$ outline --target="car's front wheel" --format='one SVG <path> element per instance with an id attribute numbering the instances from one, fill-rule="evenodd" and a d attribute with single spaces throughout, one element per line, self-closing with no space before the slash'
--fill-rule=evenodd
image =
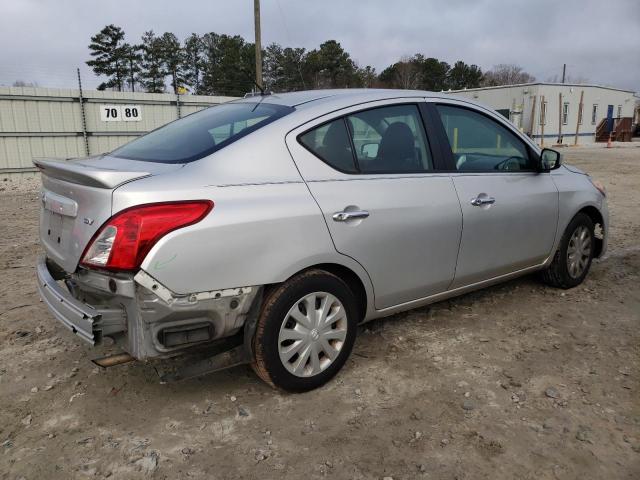
<path id="1" fill-rule="evenodd" d="M 294 277 L 267 293 L 259 316 L 253 345 L 255 356 L 253 368 L 263 380 L 275 387 L 294 392 L 303 392 L 319 387 L 328 381 L 341 369 L 349 355 L 355 340 L 358 320 L 358 309 L 354 294 L 345 282 L 331 273 L 320 270 L 309 270 Z"/>
<path id="2" fill-rule="evenodd" d="M 582 283 L 590 268 L 595 250 L 594 224 L 590 217 L 583 213 L 578 213 L 572 220 L 566 228 L 555 256 L 551 264 L 542 274 L 543 281 L 552 286 L 566 289 L 574 287 Z"/>

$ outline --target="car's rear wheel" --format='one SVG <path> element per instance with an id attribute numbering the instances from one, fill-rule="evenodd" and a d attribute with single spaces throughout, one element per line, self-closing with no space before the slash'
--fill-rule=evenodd
<path id="1" fill-rule="evenodd" d="M 267 293 L 257 324 L 254 342 L 255 361 L 252 366 L 258 375 L 272 386 L 294 392 L 303 392 L 319 387 L 328 381 L 341 369 L 349 355 L 355 340 L 358 320 L 358 310 L 355 296 L 346 283 L 333 274 L 320 270 L 309 270 L 294 277 Z"/>
<path id="2" fill-rule="evenodd" d="M 590 217 L 583 213 L 578 213 L 569 224 L 564 233 L 558 249 L 551 265 L 542 274 L 543 281 L 552 286 L 566 289 L 574 287 L 582 283 L 590 268 L 595 250 L 594 224 Z"/>

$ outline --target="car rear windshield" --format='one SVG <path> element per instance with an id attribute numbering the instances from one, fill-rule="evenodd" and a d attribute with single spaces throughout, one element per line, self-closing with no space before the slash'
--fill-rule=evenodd
<path id="1" fill-rule="evenodd" d="M 112 153 L 114 157 L 161 163 L 188 163 L 202 158 L 232 143 L 242 137 L 295 110 L 291 107 L 264 103 L 242 103 L 229 103 L 207 108 L 170 123 L 124 145 Z"/>

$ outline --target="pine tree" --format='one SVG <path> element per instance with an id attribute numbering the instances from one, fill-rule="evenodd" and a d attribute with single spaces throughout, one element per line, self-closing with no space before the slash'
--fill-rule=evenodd
<path id="1" fill-rule="evenodd" d="M 142 44 L 141 48 L 142 54 L 141 70 L 139 74 L 139 82 L 145 89 L 148 93 L 163 93 L 165 90 L 165 78 L 168 74 L 164 65 L 162 43 L 159 38 L 155 36 L 154 32 L 151 30 L 144 33 L 142 37 Z"/>
<path id="2" fill-rule="evenodd" d="M 359 84 L 360 80 L 357 74 L 357 66 L 350 56 L 336 40 L 329 40 L 320 45 L 319 49 L 310 51 L 305 57 L 304 68 L 305 73 L 309 81 L 307 83 L 314 88 L 346 88 L 355 86 Z"/>
<path id="3" fill-rule="evenodd" d="M 377 75 L 374 67 L 368 65 L 363 68 L 358 68 L 356 74 L 359 80 L 359 86 L 366 88 L 370 88 L 374 87 L 377 83 Z"/>
<path id="4" fill-rule="evenodd" d="M 441 61 L 435 58 L 426 58 L 420 54 L 416 54 L 414 58 L 420 73 L 419 88 L 423 90 L 434 91 L 443 91 L 447 86 L 447 74 L 451 68 L 447 62 Z"/>
<path id="5" fill-rule="evenodd" d="M 467 88 L 475 88 L 480 86 L 483 76 L 481 69 L 475 65 L 468 65 L 462 61 L 457 61 L 447 74 L 447 85 L 449 89 L 456 90 Z"/>
<path id="6" fill-rule="evenodd" d="M 179 40 L 173 33 L 165 32 L 158 40 L 160 46 L 162 63 L 164 63 L 164 69 L 171 78 L 171 84 L 173 92 L 177 94 L 179 90 L 185 83 L 184 74 L 185 55 Z"/>
<path id="7" fill-rule="evenodd" d="M 204 63 L 201 93 L 209 95 L 215 95 L 242 96 L 254 88 L 255 68 L 255 57 L 254 44 L 246 42 L 241 36 L 220 35 L 212 32 L 203 36 L 205 62 Z"/>
<path id="8" fill-rule="evenodd" d="M 184 42 L 184 81 L 186 85 L 190 87 L 192 93 L 197 94 L 201 94 L 201 85 L 202 81 L 204 45 L 201 37 L 194 33 L 192 33 Z"/>
<path id="9" fill-rule="evenodd" d="M 203 63 L 202 78 L 199 93 L 205 95 L 214 95 L 216 91 L 215 85 L 216 81 L 215 74 L 217 68 L 219 53 L 218 45 L 219 41 L 219 35 L 214 32 L 207 33 L 201 37 L 203 52 Z"/>
<path id="10" fill-rule="evenodd" d="M 107 81 L 102 83 L 103 89 L 112 88 L 122 91 L 124 86 L 128 70 L 124 40 L 125 32 L 119 27 L 111 24 L 106 26 L 97 34 L 91 37 L 91 42 L 89 46 L 90 54 L 94 58 L 86 62 L 93 70 L 96 75 L 108 77 Z"/>
<path id="11" fill-rule="evenodd" d="M 126 81 L 128 84 L 131 91 L 135 93 L 135 86 L 138 81 L 138 75 L 141 70 L 142 53 L 141 52 L 141 45 L 136 45 L 124 44 L 124 58 L 126 63 L 127 73 L 127 77 Z"/>
<path id="12" fill-rule="evenodd" d="M 302 71 L 306 53 L 304 48 L 283 48 L 278 44 L 274 43 L 267 46 L 263 56 L 264 60 L 264 70 L 263 74 L 266 88 L 275 92 L 283 92 L 303 90 L 305 85 L 302 75 Z"/>

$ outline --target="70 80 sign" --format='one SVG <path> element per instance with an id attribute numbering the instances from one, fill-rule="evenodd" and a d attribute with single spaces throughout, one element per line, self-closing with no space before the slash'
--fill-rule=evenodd
<path id="1" fill-rule="evenodd" d="M 138 105 L 100 105 L 100 113 L 101 121 L 111 122 L 116 121 L 141 121 L 142 117 L 142 108 Z"/>

